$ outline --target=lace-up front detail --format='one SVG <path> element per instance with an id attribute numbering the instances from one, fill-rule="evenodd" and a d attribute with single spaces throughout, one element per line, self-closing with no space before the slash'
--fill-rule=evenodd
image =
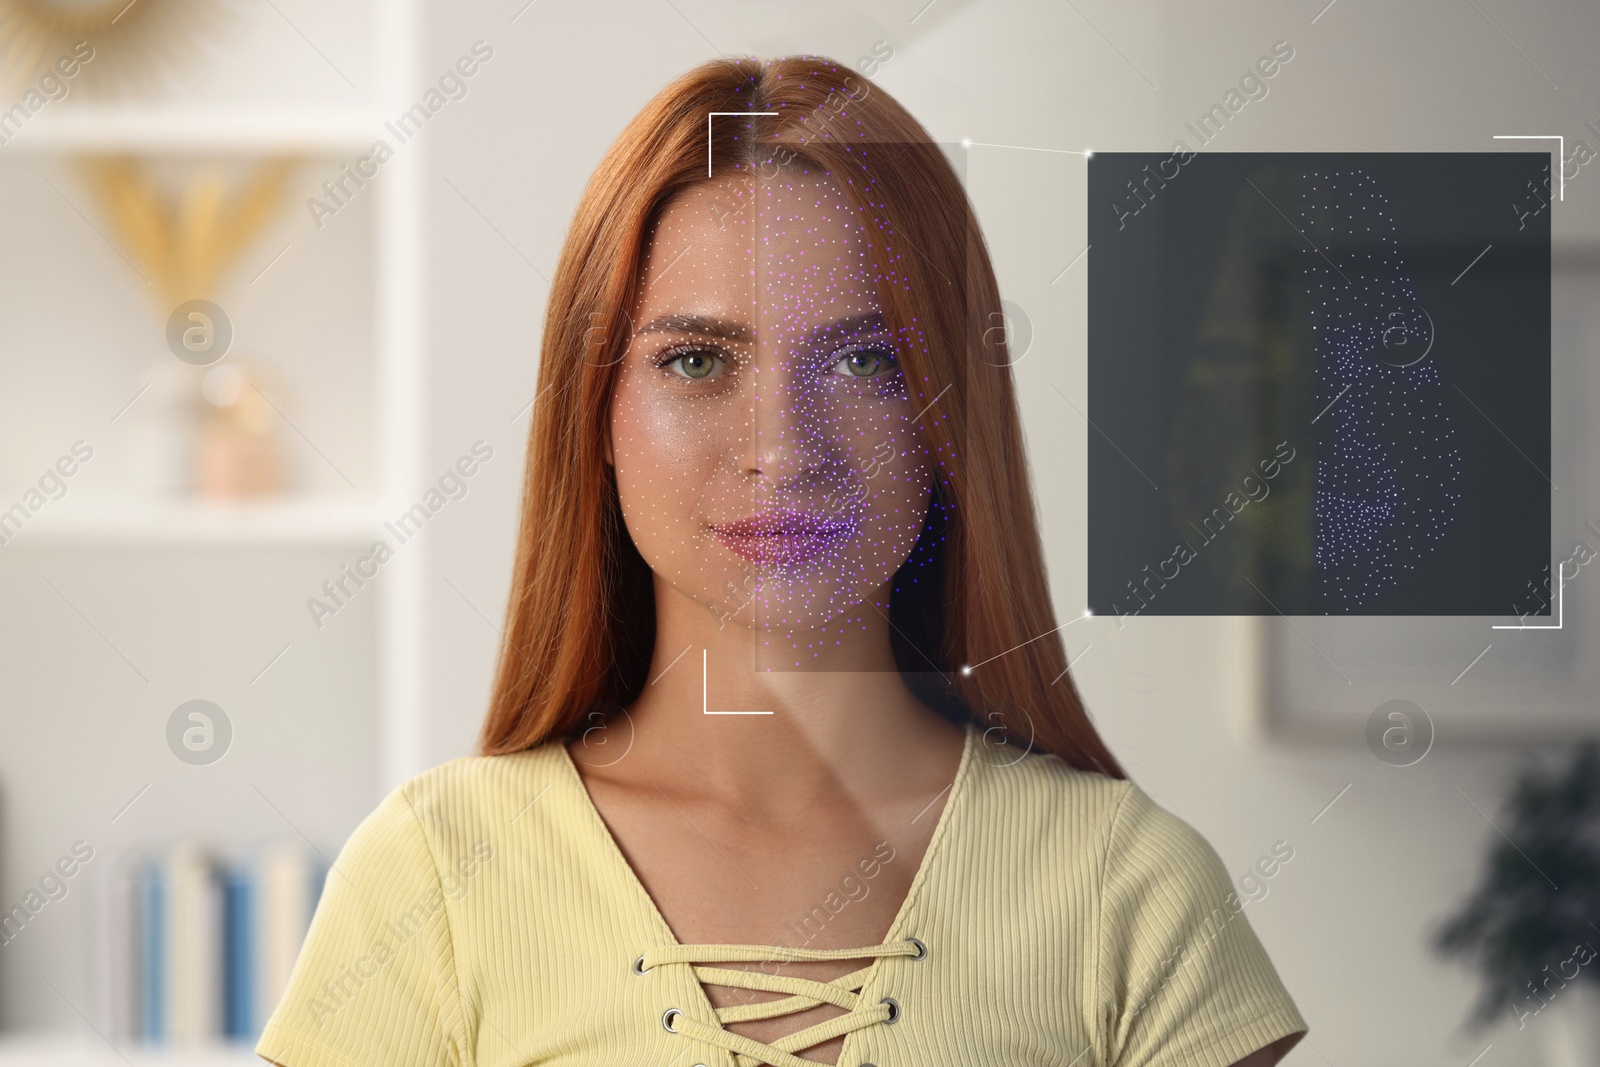
<path id="1" fill-rule="evenodd" d="M 742 969 L 707 966 L 716 963 L 859 959 L 900 956 L 919 961 L 927 956 L 926 945 L 914 937 L 868 947 L 824 950 L 755 945 L 699 944 L 664 946 L 647 951 L 633 963 L 634 974 L 643 975 L 658 967 L 688 966 L 699 983 L 791 994 L 783 999 L 715 1008 L 716 1026 L 685 1013 L 680 1005 L 668 1008 L 661 1021 L 666 1030 L 732 1051 L 739 1067 L 813 1067 L 818 1061 L 801 1058 L 794 1052 L 870 1026 L 898 1021 L 899 1004 L 887 996 L 876 1004 L 863 1005 L 860 991 L 873 968 L 871 964 L 827 982 Z M 846 1009 L 846 1013 L 766 1043 L 725 1030 L 724 1024 L 772 1018 L 803 1011 L 827 1002 Z"/>

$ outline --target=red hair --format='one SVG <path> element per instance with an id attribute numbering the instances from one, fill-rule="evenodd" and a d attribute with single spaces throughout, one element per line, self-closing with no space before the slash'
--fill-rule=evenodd
<path id="1" fill-rule="evenodd" d="M 638 287 L 648 234 L 664 205 L 685 188 L 708 180 L 708 112 L 777 112 L 765 117 L 721 116 L 711 120 L 709 165 L 719 177 L 815 168 L 831 175 L 862 218 L 880 279 L 885 320 L 896 337 L 915 336 L 899 357 L 923 438 L 939 467 L 926 525 L 911 556 L 894 577 L 890 616 L 895 661 L 912 692 L 946 717 L 1001 733 L 1009 742 L 1118 779 L 1127 777 L 1090 722 L 1070 676 L 1049 596 L 1010 369 L 994 323 L 1002 322 L 998 289 L 986 247 L 959 178 L 920 124 L 884 91 L 823 57 L 711 60 L 672 82 L 635 117 L 601 161 L 578 205 L 551 285 L 526 462 L 520 532 L 498 668 L 478 750 L 484 755 L 521 751 L 558 736 L 570 737 L 636 699 L 646 683 L 655 637 L 653 576 L 625 529 L 613 473 L 604 459 L 605 423 Z"/>

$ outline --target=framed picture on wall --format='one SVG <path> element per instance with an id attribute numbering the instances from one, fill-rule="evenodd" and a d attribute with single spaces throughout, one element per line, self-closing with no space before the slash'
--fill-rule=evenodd
<path id="1" fill-rule="evenodd" d="M 1600 374 L 1591 366 L 1600 347 L 1600 310 L 1593 297 L 1600 288 L 1600 247 L 1556 251 L 1552 276 L 1551 538 L 1548 591 L 1540 579 L 1505 616 L 1259 617 L 1248 620 L 1256 689 L 1253 711 L 1265 736 L 1284 740 L 1359 741 L 1377 709 L 1392 701 L 1407 701 L 1424 711 L 1442 742 L 1532 744 L 1600 734 L 1600 442 L 1592 413 L 1600 411 Z M 1500 521 L 1517 523 L 1519 516 L 1508 510 Z"/>
<path id="2" fill-rule="evenodd" d="M 1244 618 L 1259 722 L 1269 736 L 1359 740 L 1378 708 L 1398 700 L 1426 713 L 1443 736 L 1517 741 L 1600 729 L 1600 449 L 1587 414 L 1600 409 L 1600 375 L 1586 369 L 1600 334 L 1592 296 L 1600 279 L 1600 249 L 1565 248 L 1552 273 L 1552 219 L 1558 205 L 1549 152 L 1251 153 L 1185 152 L 1096 154 L 1090 163 L 1089 396 L 1089 603 L 1095 615 L 1218 615 Z"/>

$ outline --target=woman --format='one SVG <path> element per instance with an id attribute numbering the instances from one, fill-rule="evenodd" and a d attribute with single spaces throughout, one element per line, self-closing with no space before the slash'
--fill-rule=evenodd
<path id="1" fill-rule="evenodd" d="M 956 174 L 919 125 L 885 93 L 817 57 L 709 62 L 669 86 L 634 120 L 602 162 L 578 208 L 551 290 L 528 457 L 521 534 L 498 676 L 478 756 L 447 763 L 401 786 L 358 828 L 334 867 L 288 990 L 256 1050 L 286 1067 L 416 1064 L 924 1065 L 929 1064 L 1271 1064 L 1306 1032 L 1208 842 L 1128 781 L 1079 704 L 1048 599 L 991 265 Z"/>

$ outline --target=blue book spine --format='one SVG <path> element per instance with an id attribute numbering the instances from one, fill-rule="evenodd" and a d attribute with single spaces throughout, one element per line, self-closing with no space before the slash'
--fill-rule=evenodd
<path id="1" fill-rule="evenodd" d="M 225 876 L 225 989 L 224 1000 L 226 1016 L 225 1034 L 229 1039 L 253 1041 L 256 1037 L 253 1006 L 255 993 L 252 978 L 256 967 L 254 945 L 254 902 L 253 883 L 247 868 L 230 869 Z"/>
<path id="2" fill-rule="evenodd" d="M 162 1043 L 166 1037 L 165 1014 L 166 972 L 165 949 L 166 933 L 163 873 L 159 862 L 150 862 L 144 869 L 141 882 L 144 928 L 140 939 L 142 960 L 141 973 L 142 1036 L 151 1043 Z"/>

